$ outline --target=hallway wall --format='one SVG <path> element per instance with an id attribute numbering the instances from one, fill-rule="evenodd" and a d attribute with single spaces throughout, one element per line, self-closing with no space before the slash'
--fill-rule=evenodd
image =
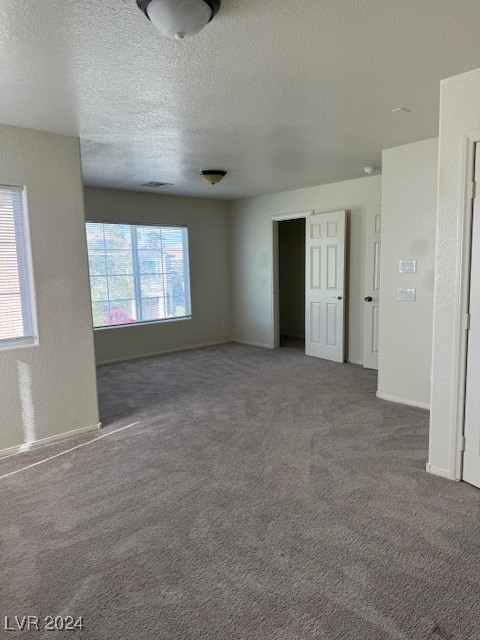
<path id="1" fill-rule="evenodd" d="M 236 340 L 272 348 L 274 343 L 272 291 L 273 287 L 272 221 L 272 215 L 312 210 L 318 213 L 341 210 L 350 210 L 350 237 L 349 302 L 348 357 L 351 362 L 363 364 L 363 338 L 365 235 L 365 214 L 368 207 L 381 204 L 381 175 L 235 201 L 231 202 L 231 226 L 233 335 Z"/>
<path id="2" fill-rule="evenodd" d="M 432 352 L 434 269 L 435 251 L 435 226 L 437 195 L 438 139 L 434 138 L 383 151 L 383 186 L 380 308 L 378 397 L 426 408 L 430 407 L 430 375 Z M 397 297 L 398 289 L 415 288 L 417 297 L 414 302 L 398 301 Z M 400 260 L 416 260 L 416 274 L 399 273 Z"/>

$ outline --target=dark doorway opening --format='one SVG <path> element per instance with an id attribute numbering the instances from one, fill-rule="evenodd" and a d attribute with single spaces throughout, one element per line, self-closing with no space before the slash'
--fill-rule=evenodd
<path id="1" fill-rule="evenodd" d="M 305 349 L 305 238 L 306 222 L 304 217 L 290 220 L 280 221 L 278 234 L 279 244 L 278 254 L 279 264 L 279 313 L 280 347 Z"/>

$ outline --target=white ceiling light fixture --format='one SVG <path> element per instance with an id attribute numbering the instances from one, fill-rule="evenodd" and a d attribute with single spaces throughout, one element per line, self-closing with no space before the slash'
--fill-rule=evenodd
<path id="1" fill-rule="evenodd" d="M 221 0 L 137 0 L 137 5 L 145 14 L 157 28 L 160 32 L 170 37 L 177 39 L 181 39 L 195 35 L 199 32 L 211 21 L 218 11 L 221 4 Z"/>
<path id="2" fill-rule="evenodd" d="M 373 165 L 370 165 L 363 167 L 363 172 L 368 176 L 374 175 L 379 172 L 379 167 Z"/>
<path id="3" fill-rule="evenodd" d="M 173 183 L 169 183 L 157 181 L 148 181 L 150 182 L 143 183 L 139 186 L 151 188 L 161 188 L 170 186 L 174 186 L 174 184 Z"/>
<path id="4" fill-rule="evenodd" d="M 225 176 L 227 172 L 223 170 L 201 170 L 200 173 L 206 183 L 212 185 L 218 184 Z"/>
<path id="5" fill-rule="evenodd" d="M 411 110 L 405 107 L 400 106 L 393 109 L 391 111 L 392 114 L 405 115 L 411 113 Z"/>

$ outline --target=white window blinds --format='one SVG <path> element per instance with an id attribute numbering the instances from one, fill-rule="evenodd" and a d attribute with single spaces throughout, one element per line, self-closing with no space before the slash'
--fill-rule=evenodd
<path id="1" fill-rule="evenodd" d="M 23 189 L 20 187 L 0 186 L 0 348 L 30 345 L 35 341 L 31 300 L 29 265 L 25 224 L 23 206 Z"/>

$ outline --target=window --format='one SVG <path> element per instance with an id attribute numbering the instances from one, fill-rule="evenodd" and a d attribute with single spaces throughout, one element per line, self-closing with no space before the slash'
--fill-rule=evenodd
<path id="1" fill-rule="evenodd" d="M 188 232 L 185 227 L 153 226 L 88 222 L 86 226 L 92 303 L 93 323 L 95 328 L 189 317 L 191 312 L 188 249 Z"/>
<path id="2" fill-rule="evenodd" d="M 17 347 L 36 343 L 32 303 L 32 296 L 30 260 L 24 205 L 23 187 L 0 186 L 0 348 Z"/>

